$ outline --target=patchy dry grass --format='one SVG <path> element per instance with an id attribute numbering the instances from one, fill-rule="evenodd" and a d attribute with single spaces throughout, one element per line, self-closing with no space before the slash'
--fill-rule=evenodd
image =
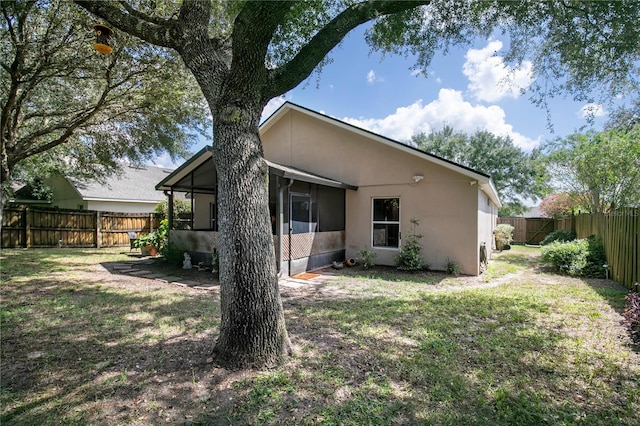
<path id="1" fill-rule="evenodd" d="M 288 365 L 265 371 L 232 372 L 219 369 L 207 362 L 219 321 L 219 305 L 212 294 L 104 272 L 98 264 L 122 259 L 117 252 L 89 250 L 32 250 L 2 252 L 2 424 L 372 424 L 535 425 L 606 424 L 635 425 L 640 407 L 640 355 L 633 351 L 620 321 L 626 290 L 610 281 L 577 279 L 548 274 L 536 268 L 537 249 L 516 247 L 495 257 L 485 277 L 450 277 L 438 273 L 401 274 L 382 268 L 371 271 L 347 270 L 319 291 L 283 296 L 289 331 L 296 350 Z"/>

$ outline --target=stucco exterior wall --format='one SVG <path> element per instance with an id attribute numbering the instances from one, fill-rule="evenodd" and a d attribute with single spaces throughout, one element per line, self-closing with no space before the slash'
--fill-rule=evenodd
<path id="1" fill-rule="evenodd" d="M 433 269 L 446 269 L 447 258 L 458 262 L 463 273 L 475 275 L 479 273 L 478 188 L 469 177 L 394 147 L 379 143 L 364 135 L 357 134 L 341 127 L 292 110 L 263 132 L 262 137 L 265 155 L 268 160 L 305 170 L 359 187 L 357 191 L 348 190 L 346 196 L 346 257 L 356 257 L 359 250 L 367 249 L 377 253 L 377 263 L 392 265 L 399 250 L 387 248 L 372 248 L 372 199 L 380 197 L 400 198 L 400 229 L 404 240 L 411 231 L 410 219 L 415 218 L 421 222 L 415 233 L 422 234 L 423 261 Z M 416 183 L 412 178 L 416 175 L 423 175 L 423 179 Z"/>
<path id="2" fill-rule="evenodd" d="M 84 202 L 80 195 L 66 179 L 56 176 L 54 176 L 47 179 L 47 183 L 53 188 L 52 205 L 64 209 L 83 209 L 88 210 L 89 208 L 86 202 Z"/>
<path id="3" fill-rule="evenodd" d="M 212 194 L 194 194 L 194 203 L 193 207 L 194 211 L 194 229 L 211 229 L 211 209 L 210 205 L 215 202 L 215 196 Z"/>
<path id="4" fill-rule="evenodd" d="M 85 209 L 98 211 L 111 212 L 134 213 L 151 213 L 155 212 L 156 202 L 152 202 L 146 203 L 142 202 L 106 201 L 87 201 Z"/>
<path id="5" fill-rule="evenodd" d="M 484 242 L 486 244 L 487 258 L 491 259 L 492 250 L 495 245 L 495 241 L 493 233 L 496 226 L 496 220 L 498 213 L 498 208 L 483 191 L 478 190 L 478 244 L 480 245 Z"/>

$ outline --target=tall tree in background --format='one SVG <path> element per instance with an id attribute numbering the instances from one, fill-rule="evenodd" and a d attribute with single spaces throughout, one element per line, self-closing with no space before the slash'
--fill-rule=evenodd
<path id="1" fill-rule="evenodd" d="M 0 118 L 1 152 L 1 182 L 5 191 L 11 181 L 30 182 L 34 188 L 38 188 L 38 181 L 53 173 L 61 173 L 68 177 L 97 180 L 118 171 L 124 160 L 138 163 L 167 151 L 173 158 L 184 156 L 190 143 L 209 126 L 208 109 L 194 79 L 185 69 L 178 56 L 144 43 L 134 37 L 121 34 L 112 54 L 104 56 L 91 48 L 95 37 L 91 25 L 96 19 L 68 0 L 6 1 L 1 3 L 0 62 L 1 114 Z"/>
<path id="2" fill-rule="evenodd" d="M 477 36 L 488 37 L 495 30 L 510 34 L 511 58 L 517 62 L 531 55 L 537 69 L 551 78 L 539 82 L 537 88 L 541 98 L 561 92 L 582 94 L 593 87 L 604 87 L 610 94 L 630 89 L 637 82 L 634 65 L 638 59 L 640 6 L 634 2 L 544 2 L 421 0 L 392 1 L 388 0 L 236 1 L 187 0 L 161 10 L 157 6 L 168 2 L 75 1 L 119 29 L 154 44 L 177 51 L 195 77 L 210 107 L 214 134 L 213 157 L 218 172 L 220 233 L 221 326 L 214 350 L 216 362 L 229 367 L 263 366 L 283 361 L 290 349 L 278 288 L 268 207 L 267 166 L 264 162 L 258 127 L 261 111 L 269 100 L 285 93 L 304 81 L 351 30 L 372 20 L 367 36 L 369 43 L 385 52 L 416 54 L 417 66 L 425 69 L 435 52 L 473 41 Z"/>
<path id="3" fill-rule="evenodd" d="M 580 210 L 580 206 L 575 204 L 576 200 L 568 193 L 558 193 L 554 194 L 551 194 L 547 196 L 541 201 L 540 206 L 541 211 L 547 216 L 553 218 L 558 218 L 572 215 L 576 213 Z"/>
<path id="4" fill-rule="evenodd" d="M 519 214 L 527 210 L 524 201 L 528 199 L 535 202 L 547 192 L 546 178 L 543 167 L 537 159 L 538 155 L 537 150 L 530 154 L 515 146 L 510 138 L 497 136 L 485 131 L 478 131 L 470 136 L 460 132 L 455 132 L 450 126 L 446 126 L 441 130 L 427 135 L 423 133 L 413 136 L 412 141 L 418 148 L 424 151 L 490 175 L 501 199 L 503 206 L 500 210 L 500 216 L 510 216 Z"/>
<path id="5" fill-rule="evenodd" d="M 620 207 L 635 207 L 640 205 L 640 126 L 635 126 L 630 131 L 614 130 L 571 135 L 548 143 L 545 148 L 549 152 L 547 160 L 550 173 L 557 190 L 571 194 L 574 204 L 587 208 L 591 213 L 605 213 Z"/>
<path id="6" fill-rule="evenodd" d="M 640 126 L 640 96 L 631 105 L 618 109 L 612 113 L 606 125 L 606 130 L 613 130 L 615 129 L 623 131 L 630 131 L 635 127 Z"/>

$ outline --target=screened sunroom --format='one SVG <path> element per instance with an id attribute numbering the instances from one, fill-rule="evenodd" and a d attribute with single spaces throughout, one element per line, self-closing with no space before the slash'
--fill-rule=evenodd
<path id="1" fill-rule="evenodd" d="M 281 275 L 293 275 L 327 265 L 345 259 L 345 206 L 346 190 L 357 190 L 357 187 L 300 170 L 267 161 L 269 168 L 269 207 L 272 219 L 274 240 L 274 259 Z M 170 244 L 190 254 L 193 261 L 209 263 L 212 254 L 218 250 L 217 175 L 210 147 L 206 147 L 161 181 L 155 188 L 165 192 L 171 204 L 177 194 L 186 194 L 187 201 L 191 203 L 191 215 L 174 222 L 170 211 Z"/>

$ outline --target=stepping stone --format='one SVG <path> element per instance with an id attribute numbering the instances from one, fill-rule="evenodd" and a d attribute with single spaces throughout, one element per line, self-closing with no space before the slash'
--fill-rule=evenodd
<path id="1" fill-rule="evenodd" d="M 157 278 L 155 279 L 162 282 L 172 283 L 173 282 L 180 281 L 181 279 L 180 277 L 170 276 L 166 276 Z"/>
<path id="2" fill-rule="evenodd" d="M 204 284 L 206 285 L 199 285 L 192 287 L 195 289 L 211 291 L 217 293 L 219 293 L 219 286 L 214 284 L 208 285 Z"/>
<path id="3" fill-rule="evenodd" d="M 129 264 L 116 264 L 111 268 L 116 271 L 131 270 L 132 268 L 133 267 Z"/>
<path id="4" fill-rule="evenodd" d="M 157 273 L 153 273 L 149 275 L 144 276 L 146 277 L 144 278 L 155 279 L 156 279 L 164 277 L 164 274 Z"/>
<path id="5" fill-rule="evenodd" d="M 279 282 L 279 285 L 283 287 L 296 288 L 301 288 L 309 286 L 310 283 L 305 281 L 288 279 L 284 281 Z"/>
<path id="6" fill-rule="evenodd" d="M 186 280 L 187 281 L 173 282 L 173 284 L 190 287 L 195 287 L 193 286 L 199 285 L 199 282 Z"/>
<path id="7" fill-rule="evenodd" d="M 131 275 L 140 276 L 146 275 L 150 275 L 154 273 L 153 272 L 148 270 L 135 270 L 128 273 Z"/>

